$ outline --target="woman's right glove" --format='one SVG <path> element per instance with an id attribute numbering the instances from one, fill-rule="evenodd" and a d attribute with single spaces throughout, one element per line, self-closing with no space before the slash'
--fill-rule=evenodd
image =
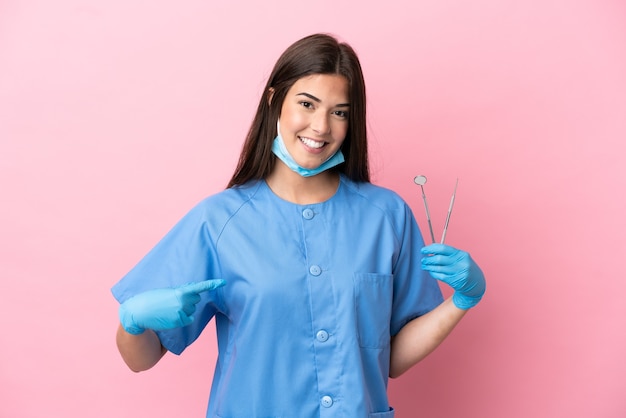
<path id="1" fill-rule="evenodd" d="M 151 290 L 140 293 L 130 298 L 119 306 L 119 315 L 122 326 L 128 333 L 138 335 L 149 329 L 157 331 L 187 326 L 193 322 L 193 314 L 196 309 L 196 304 L 201 300 L 200 293 L 216 289 L 227 283 L 223 280 L 219 279 L 188 284 L 175 288 L 167 288 Z"/>

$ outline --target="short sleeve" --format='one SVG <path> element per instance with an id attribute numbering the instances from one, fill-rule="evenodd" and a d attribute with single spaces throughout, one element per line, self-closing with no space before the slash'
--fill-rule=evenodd
<path id="1" fill-rule="evenodd" d="M 120 303 L 144 291 L 161 288 L 174 288 L 185 284 L 220 278 L 215 248 L 207 227 L 204 204 L 200 204 L 183 217 L 145 257 L 111 289 L 114 296 Z M 188 326 L 171 330 L 157 332 L 163 346 L 178 355 L 197 338 L 210 320 L 218 310 L 221 289 L 209 292 L 203 292 L 201 301 L 197 304 L 193 323 Z"/>
<path id="2" fill-rule="evenodd" d="M 442 292 L 437 281 L 421 268 L 421 250 L 424 246 L 423 238 L 411 209 L 405 204 L 402 218 L 400 237 L 400 250 L 395 264 L 393 268 L 394 284 L 394 291 L 391 325 L 391 335 L 397 334 L 403 326 L 411 320 L 430 311 L 443 302 Z"/>

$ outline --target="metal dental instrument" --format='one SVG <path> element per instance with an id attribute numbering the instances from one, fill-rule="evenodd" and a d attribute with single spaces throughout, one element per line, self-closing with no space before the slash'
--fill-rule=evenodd
<path id="1" fill-rule="evenodd" d="M 430 216 L 427 200 L 424 189 L 423 185 L 426 184 L 427 180 L 426 176 L 419 175 L 414 178 L 414 182 L 421 187 L 422 196 L 425 208 L 427 220 L 430 232 L 432 243 L 435 243 L 435 239 L 431 221 Z"/>
<path id="2" fill-rule="evenodd" d="M 450 203 L 446 219 L 443 231 L 441 242 L 441 244 L 444 244 L 445 239 L 449 223 L 450 218 L 454 203 L 457 188 L 458 184 L 458 178 L 457 178 L 454 190 Z"/>

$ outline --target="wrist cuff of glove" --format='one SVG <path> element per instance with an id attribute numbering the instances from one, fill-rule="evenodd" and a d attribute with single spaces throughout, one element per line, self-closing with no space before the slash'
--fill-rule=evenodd
<path id="1" fill-rule="evenodd" d="M 134 335 L 138 335 L 144 333 L 145 329 L 135 325 L 132 319 L 132 314 L 126 311 L 123 304 L 119 308 L 119 314 L 120 322 L 125 331 L 130 334 Z"/>
<path id="2" fill-rule="evenodd" d="M 123 323 L 122 325 L 123 327 L 126 332 L 133 335 L 139 335 L 146 331 L 145 330 L 145 329 L 137 327 L 131 326 L 125 326 Z"/>
<path id="3" fill-rule="evenodd" d="M 463 295 L 457 292 L 455 292 L 452 297 L 453 303 L 460 309 L 467 310 L 474 307 L 479 303 L 483 296 L 477 297 L 471 297 Z"/>

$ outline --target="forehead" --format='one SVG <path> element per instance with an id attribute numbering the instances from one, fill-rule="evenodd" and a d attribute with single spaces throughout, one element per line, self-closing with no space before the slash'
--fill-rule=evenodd
<path id="1" fill-rule="evenodd" d="M 343 103 L 348 103 L 349 91 L 349 85 L 348 81 L 344 76 L 333 74 L 315 74 L 299 78 L 288 91 L 288 95 L 298 95 L 304 93 L 312 95 L 322 101 L 330 104 Z"/>

